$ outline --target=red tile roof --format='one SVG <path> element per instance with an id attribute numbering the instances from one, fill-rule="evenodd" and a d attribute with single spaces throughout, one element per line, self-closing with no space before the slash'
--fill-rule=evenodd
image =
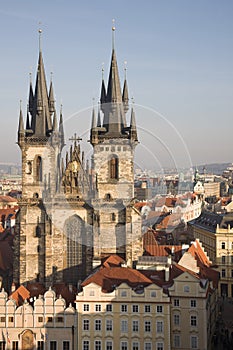
<path id="1" fill-rule="evenodd" d="M 14 299 L 17 305 L 18 306 L 23 304 L 24 302 L 24 300 L 26 300 L 30 298 L 30 293 L 23 285 L 19 285 L 21 286 L 10 295 L 10 299 Z"/>
<path id="2" fill-rule="evenodd" d="M 145 285 L 151 284 L 151 280 L 149 279 L 139 271 L 135 269 L 117 266 L 113 267 L 103 266 L 93 274 L 88 277 L 82 284 L 83 287 L 91 283 L 94 283 L 102 287 L 102 292 L 109 292 L 113 291 L 115 287 L 120 285 L 122 283 L 127 283 L 131 288 L 139 286 L 137 285 L 142 285 L 147 286 Z"/>

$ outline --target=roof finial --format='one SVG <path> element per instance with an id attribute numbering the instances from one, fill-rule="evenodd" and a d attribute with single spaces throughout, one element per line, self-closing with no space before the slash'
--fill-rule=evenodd
<path id="1" fill-rule="evenodd" d="M 50 80 L 52 83 L 53 77 L 53 72 L 51 70 L 50 75 Z"/>
<path id="2" fill-rule="evenodd" d="M 22 99 L 20 99 L 20 111 L 22 108 Z"/>
<path id="3" fill-rule="evenodd" d="M 124 77 L 126 81 L 127 66 L 127 62 L 125 59 L 124 64 Z"/>
<path id="4" fill-rule="evenodd" d="M 41 41 L 42 29 L 39 27 L 38 32 L 39 34 L 39 51 L 41 52 L 42 51 L 41 48 Z M 41 25 L 41 22 L 39 22 L 39 26 Z"/>
<path id="5" fill-rule="evenodd" d="M 104 80 L 104 62 L 102 62 L 102 80 Z"/>
<path id="6" fill-rule="evenodd" d="M 115 27 L 115 19 L 112 19 L 112 47 L 113 51 L 114 49 L 115 44 L 114 46 L 115 43 L 115 37 L 114 33 L 116 28 Z"/>

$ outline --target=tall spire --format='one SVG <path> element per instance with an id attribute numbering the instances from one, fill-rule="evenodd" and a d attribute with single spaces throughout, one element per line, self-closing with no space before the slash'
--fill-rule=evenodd
<path id="1" fill-rule="evenodd" d="M 128 102 L 129 102 L 128 88 L 126 74 L 127 69 L 126 66 L 126 60 L 125 62 L 125 69 L 124 67 L 125 73 L 124 85 L 123 88 L 122 99 L 125 113 L 127 113 L 127 112 L 129 108 Z"/>
<path id="2" fill-rule="evenodd" d="M 23 117 L 22 108 L 21 104 L 22 102 L 20 99 L 20 108 L 19 121 L 18 130 L 18 134 L 24 134 L 24 128 Z"/>
<path id="3" fill-rule="evenodd" d="M 63 148 L 65 144 L 64 135 L 63 119 L 62 109 L 62 105 L 61 104 L 60 113 L 59 127 L 59 131 L 61 142 L 61 148 Z"/>
<path id="4" fill-rule="evenodd" d="M 29 101 L 28 99 L 29 107 L 29 112 L 31 113 L 33 112 L 34 98 L 33 93 L 32 82 L 31 75 L 32 75 L 30 71 L 30 79 L 29 94 Z"/>
<path id="5" fill-rule="evenodd" d="M 102 64 L 102 76 L 101 91 L 100 101 L 101 105 L 101 109 L 104 110 L 104 106 L 103 106 L 106 102 L 106 91 L 104 79 L 104 67 Z"/>
<path id="6" fill-rule="evenodd" d="M 119 77 L 117 61 L 116 56 L 115 49 L 113 49 L 112 54 L 110 70 L 109 75 L 107 91 L 106 102 L 109 103 L 121 103 L 122 101 L 121 89 L 120 85 L 120 81 Z"/>
<path id="7" fill-rule="evenodd" d="M 35 134 L 42 136 L 46 136 L 52 130 L 52 126 L 51 117 L 49 109 L 49 104 L 45 72 L 42 54 L 41 45 L 41 28 L 39 31 L 39 55 L 37 73 L 35 90 L 34 99 L 33 122 L 33 130 Z"/>
<path id="8" fill-rule="evenodd" d="M 54 93 L 52 79 L 52 72 L 51 75 L 50 87 L 49 92 L 49 111 L 51 116 L 52 114 L 55 110 L 55 102 Z"/>
<path id="9" fill-rule="evenodd" d="M 58 130 L 57 119 L 56 110 L 54 110 L 53 121 L 53 132 L 57 132 Z"/>
<path id="10" fill-rule="evenodd" d="M 132 106 L 131 113 L 130 128 L 130 137 L 132 140 L 137 142 L 138 140 L 137 133 L 136 122 L 134 109 Z"/>
<path id="11" fill-rule="evenodd" d="M 98 112 L 97 123 L 97 127 L 101 127 L 101 122 L 100 109 L 100 104 L 98 104 Z"/>
<path id="12" fill-rule="evenodd" d="M 94 106 L 93 105 L 92 114 L 92 126 L 91 126 L 93 130 L 94 127 L 95 129 L 97 125 L 96 121 L 96 118 Z"/>
<path id="13" fill-rule="evenodd" d="M 20 147 L 23 142 L 25 133 L 23 119 L 22 109 L 21 104 L 21 99 L 20 101 L 20 112 L 19 116 L 18 133 L 18 143 Z"/>

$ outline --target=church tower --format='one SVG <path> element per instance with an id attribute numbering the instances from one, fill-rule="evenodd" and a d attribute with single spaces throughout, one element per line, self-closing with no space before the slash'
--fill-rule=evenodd
<path id="1" fill-rule="evenodd" d="M 22 198 L 19 203 L 20 209 L 18 217 L 18 233 L 15 244 L 14 279 L 15 283 L 34 282 L 32 281 L 45 282 L 47 274 L 52 274 L 53 266 L 49 267 L 50 262 L 46 257 L 46 251 L 49 244 L 47 232 L 51 232 L 51 221 L 46 212 L 43 199 L 48 190 L 53 197 L 58 190 L 60 171 L 60 157 L 64 142 L 63 121 L 62 114 L 60 114 L 60 121 L 58 126 L 52 79 L 50 84 L 49 93 L 47 86 L 41 47 L 40 46 L 35 87 L 34 91 L 30 80 L 29 94 L 26 121 L 24 121 L 21 105 L 20 108 L 18 134 L 18 144 L 21 150 L 22 160 Z"/>
<path id="2" fill-rule="evenodd" d="M 89 165 L 85 165 L 84 155 L 77 143 L 81 140 L 75 136 L 68 140 L 74 142 L 70 146 L 70 151 L 66 152 L 65 163 L 61 157 L 61 153 L 64 146 L 64 135 L 62 109 L 60 113 L 60 119 L 58 125 L 53 86 L 52 80 L 49 89 L 47 87 L 45 71 L 41 49 L 40 47 L 35 87 L 34 91 L 30 80 L 28 107 L 25 123 L 21 107 L 20 108 L 18 135 L 18 144 L 21 150 L 22 158 L 22 198 L 19 203 L 20 208 L 17 220 L 18 233 L 15 239 L 14 280 L 16 284 L 35 282 L 43 283 L 47 288 L 57 283 L 63 283 L 77 285 L 78 281 L 83 279 L 90 271 L 92 267 L 92 207 L 85 201 L 91 191 L 89 177 Z"/>
<path id="3" fill-rule="evenodd" d="M 94 267 L 105 256 L 115 253 L 119 254 L 129 262 L 134 261 L 141 252 L 141 244 L 138 240 L 141 232 L 141 219 L 139 214 L 133 206 L 132 201 L 134 194 L 134 154 L 135 148 L 138 143 L 135 114 L 132 106 L 131 110 L 130 123 L 128 126 L 126 120 L 126 115 L 129 109 L 129 102 L 127 80 L 125 75 L 123 90 L 121 88 L 116 55 L 114 44 L 114 33 L 115 29 L 113 26 L 113 45 L 107 90 L 102 76 L 100 106 L 97 119 L 93 108 L 92 119 L 92 123 L 90 135 L 90 141 L 93 147 L 93 166 L 95 181 L 95 199 L 93 200 L 94 216 Z"/>

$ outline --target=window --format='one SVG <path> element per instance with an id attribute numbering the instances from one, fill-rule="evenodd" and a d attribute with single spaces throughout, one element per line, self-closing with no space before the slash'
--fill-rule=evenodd
<path id="1" fill-rule="evenodd" d="M 12 341 L 12 350 L 18 350 L 18 341 Z M 40 350 L 42 350 L 41 347 Z M 43 342 L 42 341 L 42 343 L 43 343 Z"/>
<path id="2" fill-rule="evenodd" d="M 101 341 L 100 340 L 96 340 L 95 343 L 95 350 L 101 350 Z"/>
<path id="3" fill-rule="evenodd" d="M 37 350 L 44 350 L 44 341 L 37 341 Z"/>
<path id="4" fill-rule="evenodd" d="M 121 344 L 121 350 L 128 350 L 128 343 L 126 341 L 122 341 Z"/>
<path id="5" fill-rule="evenodd" d="M 0 341 L 0 350 L 5 350 L 6 348 L 6 342 L 4 341 Z"/>
<path id="6" fill-rule="evenodd" d="M 84 304 L 83 307 L 83 311 L 89 311 L 89 304 Z"/>
<path id="7" fill-rule="evenodd" d="M 163 344 L 163 342 L 158 342 L 156 345 L 156 350 L 163 350 L 164 349 Z"/>
<path id="8" fill-rule="evenodd" d="M 112 341 L 108 340 L 110 341 L 106 341 L 106 350 L 113 350 L 113 348 Z"/>
<path id="9" fill-rule="evenodd" d="M 57 342 L 55 341 L 50 341 L 50 350 L 56 350 L 57 348 Z"/>
<path id="10" fill-rule="evenodd" d="M 127 291 L 123 290 L 122 292 L 121 290 L 121 297 L 127 297 Z"/>
<path id="11" fill-rule="evenodd" d="M 10 323 L 14 322 L 14 318 L 11 316 L 8 317 L 8 322 L 10 322 Z"/>
<path id="12" fill-rule="evenodd" d="M 94 290 L 90 290 L 89 292 L 89 296 L 95 296 L 95 291 Z"/>
<path id="13" fill-rule="evenodd" d="M 196 300 L 195 299 L 191 299 L 190 301 L 190 305 L 192 308 L 196 308 Z"/>
<path id="14" fill-rule="evenodd" d="M 226 256 L 222 256 L 222 264 L 225 264 L 226 262 Z"/>
<path id="15" fill-rule="evenodd" d="M 154 297 L 156 297 L 156 291 L 151 291 L 151 295 L 152 299 Z"/>
<path id="16" fill-rule="evenodd" d="M 112 304 L 107 304 L 106 307 L 106 311 L 108 312 L 112 312 Z"/>
<path id="17" fill-rule="evenodd" d="M 157 313 L 162 313 L 163 311 L 163 306 L 161 305 L 157 305 L 157 309 L 156 307 Z"/>
<path id="18" fill-rule="evenodd" d="M 174 299 L 174 306 L 179 307 L 180 305 L 179 299 Z"/>
<path id="19" fill-rule="evenodd" d="M 60 323 L 64 322 L 63 321 L 63 317 L 59 316 L 57 318 L 57 322 Z"/>
<path id="20" fill-rule="evenodd" d="M 95 311 L 98 311 L 96 312 L 101 311 L 101 305 L 100 304 L 96 304 L 95 307 Z"/>
<path id="21" fill-rule="evenodd" d="M 106 319 L 106 331 L 112 331 L 113 329 L 112 320 L 108 319 Z"/>
<path id="22" fill-rule="evenodd" d="M 180 348 L 180 335 L 174 335 L 174 347 L 176 348 Z"/>
<path id="23" fill-rule="evenodd" d="M 70 348 L 70 342 L 68 341 L 63 341 L 63 350 L 69 350 Z"/>
<path id="24" fill-rule="evenodd" d="M 233 270 L 231 270 L 231 276 L 233 279 Z"/>
<path id="25" fill-rule="evenodd" d="M 222 242 L 221 245 L 221 249 L 225 249 L 226 247 L 226 246 L 225 242 Z"/>
<path id="26" fill-rule="evenodd" d="M 224 269 L 222 269 L 221 274 L 222 277 L 226 277 L 226 270 Z"/>
<path id="27" fill-rule="evenodd" d="M 139 330 L 139 322 L 137 320 L 133 320 L 132 323 L 132 331 L 134 332 L 138 332 Z"/>
<path id="28" fill-rule="evenodd" d="M 95 330 L 97 331 L 101 331 L 101 320 L 97 319 L 99 320 L 95 320 Z"/>
<path id="29" fill-rule="evenodd" d="M 127 312 L 128 310 L 127 305 L 126 304 L 122 304 L 121 307 L 121 312 Z"/>
<path id="30" fill-rule="evenodd" d="M 145 313 L 150 313 L 151 311 L 151 306 L 149 305 L 145 305 L 144 309 Z"/>
<path id="31" fill-rule="evenodd" d="M 179 325 L 180 323 L 180 315 L 178 314 L 174 314 L 174 325 Z"/>
<path id="32" fill-rule="evenodd" d="M 37 183 L 38 181 L 42 181 L 42 159 L 39 155 L 36 160 L 36 179 Z"/>
<path id="33" fill-rule="evenodd" d="M 134 313 L 138 313 L 139 311 L 139 306 L 137 305 L 132 305 L 132 312 Z"/>
<path id="34" fill-rule="evenodd" d="M 126 333 L 124 332 L 128 332 L 128 321 L 126 320 L 122 320 L 121 323 L 121 332 Z"/>
<path id="35" fill-rule="evenodd" d="M 151 342 L 145 342 L 144 345 L 144 350 L 152 350 L 152 346 Z"/>
<path id="36" fill-rule="evenodd" d="M 118 168 L 119 162 L 118 157 L 114 155 L 110 160 L 109 164 L 110 168 L 110 179 L 118 179 Z"/>
<path id="37" fill-rule="evenodd" d="M 83 331 L 89 331 L 89 320 L 85 319 L 83 321 Z"/>
<path id="38" fill-rule="evenodd" d="M 184 286 L 184 292 L 189 292 L 190 290 L 189 286 L 185 285 L 187 286 Z"/>
<path id="39" fill-rule="evenodd" d="M 50 315 L 48 318 L 47 316 L 47 322 L 49 323 L 53 321 L 53 319 Z"/>
<path id="40" fill-rule="evenodd" d="M 191 315 L 190 320 L 190 325 L 193 326 L 197 326 L 197 317 L 195 315 Z"/>
<path id="41" fill-rule="evenodd" d="M 156 325 L 157 333 L 163 333 L 163 321 L 157 321 Z"/>
<path id="42" fill-rule="evenodd" d="M 133 342 L 132 345 L 132 350 L 139 350 L 139 343 L 137 342 Z"/>
<path id="43" fill-rule="evenodd" d="M 88 340 L 84 340 L 83 343 L 83 350 L 89 350 L 89 341 Z"/>
<path id="44" fill-rule="evenodd" d="M 38 322 L 41 323 L 43 322 L 43 317 L 39 316 L 38 318 Z"/>
<path id="45" fill-rule="evenodd" d="M 5 322 L 6 320 L 6 318 L 4 317 L 0 317 L 0 322 Z"/>
<path id="46" fill-rule="evenodd" d="M 144 326 L 145 333 L 146 332 L 150 332 L 151 330 L 151 322 L 149 321 L 145 321 Z"/>
<path id="47" fill-rule="evenodd" d="M 191 349 L 197 349 L 198 347 L 198 340 L 197 336 L 191 336 Z"/>

